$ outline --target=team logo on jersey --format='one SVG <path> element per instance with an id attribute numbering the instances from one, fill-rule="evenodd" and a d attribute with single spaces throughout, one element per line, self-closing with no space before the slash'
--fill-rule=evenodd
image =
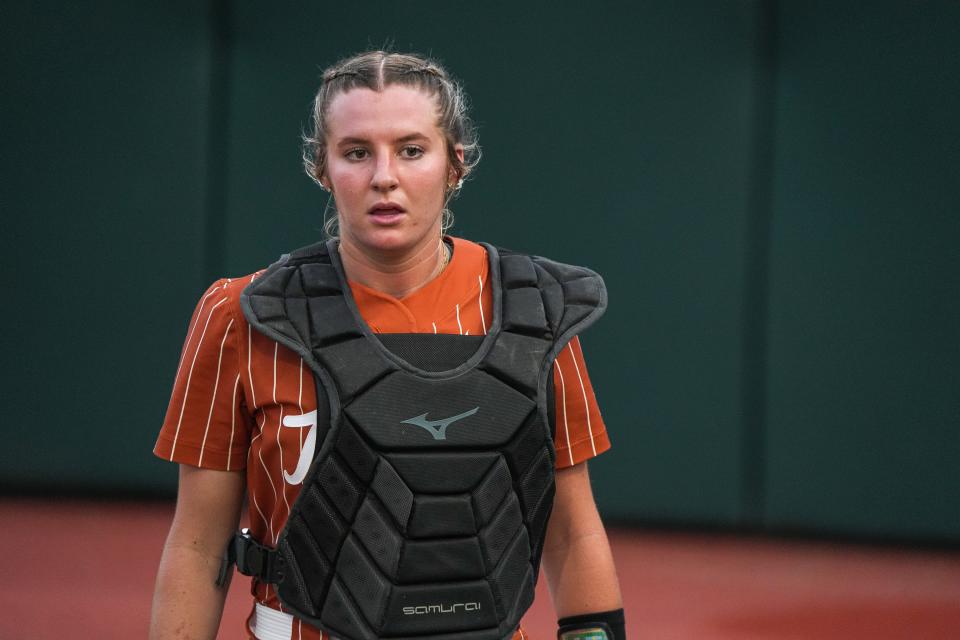
<path id="1" fill-rule="evenodd" d="M 461 420 L 474 414 L 478 411 L 479 407 L 475 408 L 448 418 L 437 420 L 427 420 L 427 412 L 418 416 L 401 421 L 401 423 L 411 424 L 422 428 L 426 430 L 432 435 L 435 440 L 446 440 L 446 429 L 454 422 Z"/>
<path id="2" fill-rule="evenodd" d="M 302 428 L 309 427 L 309 431 L 303 443 L 297 465 L 293 473 L 289 475 L 284 469 L 283 476 L 285 481 L 289 484 L 294 485 L 302 483 L 311 464 L 315 451 L 317 432 L 317 410 L 305 414 L 284 416 L 281 426 L 291 428 Z"/>

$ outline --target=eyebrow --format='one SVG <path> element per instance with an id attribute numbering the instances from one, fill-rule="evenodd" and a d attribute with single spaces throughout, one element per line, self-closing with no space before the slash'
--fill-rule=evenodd
<path id="1" fill-rule="evenodd" d="M 430 140 L 427 136 L 423 134 L 415 132 L 401 137 L 393 141 L 396 143 L 403 143 L 415 140 Z M 353 144 L 364 144 L 368 142 L 367 139 L 359 137 L 345 137 L 338 142 L 338 146 Z"/>

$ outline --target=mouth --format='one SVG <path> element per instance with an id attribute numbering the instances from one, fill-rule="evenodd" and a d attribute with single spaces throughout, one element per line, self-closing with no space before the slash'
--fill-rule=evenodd
<path id="1" fill-rule="evenodd" d="M 377 224 L 391 224 L 399 221 L 406 212 L 404 208 L 395 203 L 388 202 L 386 203 L 379 203 L 375 205 L 368 210 L 368 214 Z"/>

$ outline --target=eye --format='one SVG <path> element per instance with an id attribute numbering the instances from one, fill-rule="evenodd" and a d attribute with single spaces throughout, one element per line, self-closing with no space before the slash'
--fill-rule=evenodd
<path id="1" fill-rule="evenodd" d="M 344 154 L 347 159 L 354 160 L 361 160 L 367 157 L 368 153 L 366 149 L 360 148 L 355 148 L 349 150 Z"/>
<path id="2" fill-rule="evenodd" d="M 402 148 L 400 154 L 404 158 L 409 159 L 413 159 L 421 157 L 425 152 L 421 147 L 414 145 L 407 145 Z"/>

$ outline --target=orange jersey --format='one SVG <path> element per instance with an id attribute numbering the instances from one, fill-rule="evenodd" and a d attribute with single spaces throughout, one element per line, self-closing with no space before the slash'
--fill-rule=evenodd
<path id="1" fill-rule="evenodd" d="M 246 470 L 251 533 L 261 542 L 274 547 L 301 488 L 294 475 L 302 454 L 312 457 L 313 451 L 304 449 L 311 414 L 318 407 L 313 375 L 297 353 L 250 328 L 239 306 L 239 294 L 260 272 L 240 278 L 219 280 L 210 287 L 197 304 L 189 326 L 166 416 L 154 449 L 156 456 L 178 463 L 219 470 Z M 489 280 L 487 253 L 481 245 L 459 238 L 451 238 L 454 250 L 449 264 L 440 275 L 401 300 L 352 281 L 348 283 L 363 319 L 375 333 L 437 333 L 471 335 L 485 335 L 492 322 L 492 296 Z M 556 399 L 554 444 L 557 452 L 556 468 L 565 468 L 588 459 L 611 447 L 587 372 L 579 340 L 575 337 L 557 356 L 553 370 Z M 270 585 L 253 580 L 252 592 L 258 604 L 284 611 Z M 290 637 L 299 640 L 320 640 L 322 632 L 294 618 Z M 247 626 L 255 626 L 257 616 L 252 613 Z"/>

